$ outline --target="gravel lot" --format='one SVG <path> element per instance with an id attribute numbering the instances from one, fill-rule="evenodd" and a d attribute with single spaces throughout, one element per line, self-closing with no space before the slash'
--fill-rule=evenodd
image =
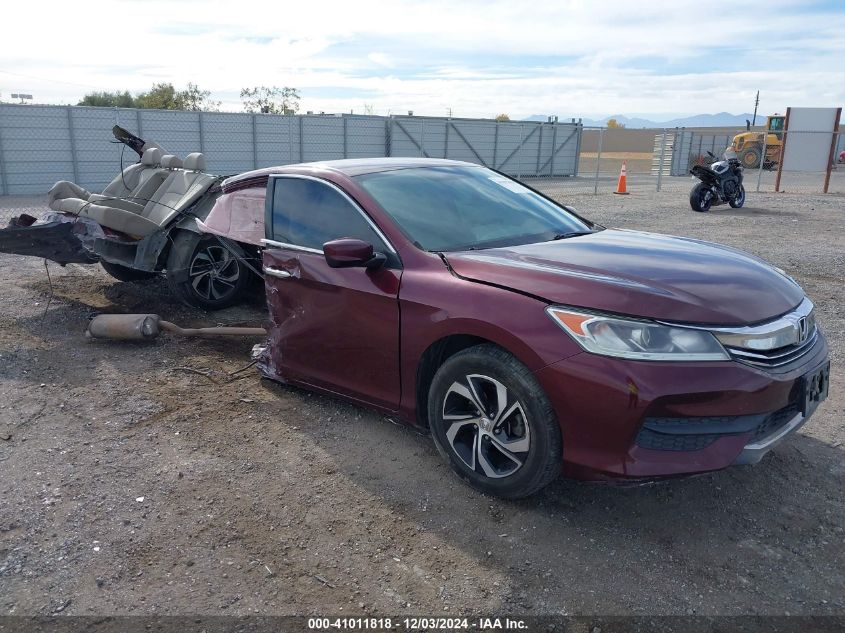
<path id="1" fill-rule="evenodd" d="M 440 459 L 429 438 L 364 409 L 260 380 L 254 369 L 230 375 L 247 363 L 251 342 L 162 339 L 150 345 L 86 341 L 82 334 L 89 314 L 102 311 L 155 312 L 185 324 L 260 324 L 261 303 L 204 316 L 175 304 L 161 279 L 139 284 L 115 282 L 98 267 L 50 265 L 52 300 L 42 260 L 0 256 L 0 614 L 455 614 L 459 613 L 580 614 L 845 614 L 845 433 L 842 428 L 845 385 L 840 369 L 845 347 L 842 308 L 845 295 L 845 211 L 842 197 L 750 194 L 747 209 L 719 208 L 706 215 L 690 212 L 684 192 L 560 197 L 603 224 L 711 239 L 748 250 L 782 267 L 802 283 L 814 301 L 831 345 L 834 368 L 830 397 L 809 424 L 758 465 L 633 489 L 560 480 L 531 500 L 504 503 L 462 486 Z M 0 225 L 24 208 L 41 208 L 41 198 L 0 198 Z"/>

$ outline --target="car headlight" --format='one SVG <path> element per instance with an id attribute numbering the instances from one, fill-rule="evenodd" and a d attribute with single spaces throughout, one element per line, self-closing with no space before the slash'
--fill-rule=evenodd
<path id="1" fill-rule="evenodd" d="M 614 317 L 571 310 L 567 308 L 551 306 L 545 312 L 586 351 L 607 356 L 645 360 L 676 361 L 706 361 L 729 360 L 729 356 L 715 337 L 708 331 L 665 325 L 649 321 Z"/>

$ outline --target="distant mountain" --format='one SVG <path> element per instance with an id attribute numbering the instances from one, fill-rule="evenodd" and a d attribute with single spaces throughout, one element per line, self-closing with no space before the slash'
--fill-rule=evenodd
<path id="1" fill-rule="evenodd" d="M 608 119 L 616 119 L 617 123 L 623 124 L 627 128 L 635 129 L 640 128 L 686 127 L 744 127 L 746 120 L 751 120 L 754 115 L 747 113 L 735 115 L 725 112 L 713 114 L 702 114 L 663 121 L 658 121 L 637 117 L 629 117 L 620 114 L 612 115 L 599 119 L 582 118 L 582 123 L 586 126 L 606 126 Z M 523 119 L 527 121 L 548 121 L 548 115 L 534 115 Z M 571 117 L 559 117 L 559 121 L 564 122 L 571 120 Z M 758 125 L 761 119 L 758 113 Z"/>

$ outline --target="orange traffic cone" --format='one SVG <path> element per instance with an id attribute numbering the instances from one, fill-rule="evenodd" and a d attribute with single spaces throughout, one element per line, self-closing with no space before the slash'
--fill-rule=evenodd
<path id="1" fill-rule="evenodd" d="M 624 160 L 621 168 L 617 186 L 617 190 L 612 193 L 623 195 L 628 195 L 626 188 L 626 181 L 627 177 L 626 168 L 626 162 Z"/>

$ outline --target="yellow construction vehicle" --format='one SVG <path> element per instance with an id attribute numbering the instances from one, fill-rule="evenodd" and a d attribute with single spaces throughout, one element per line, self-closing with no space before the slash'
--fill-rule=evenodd
<path id="1" fill-rule="evenodd" d="M 764 141 L 765 139 L 765 152 L 764 167 L 771 167 L 777 165 L 780 159 L 783 142 L 785 117 L 778 114 L 767 117 L 766 132 L 750 132 L 750 125 L 747 126 L 747 131 L 736 135 L 732 142 L 731 148 L 736 154 L 743 168 L 756 168 L 760 166 L 760 162 L 763 157 Z"/>

